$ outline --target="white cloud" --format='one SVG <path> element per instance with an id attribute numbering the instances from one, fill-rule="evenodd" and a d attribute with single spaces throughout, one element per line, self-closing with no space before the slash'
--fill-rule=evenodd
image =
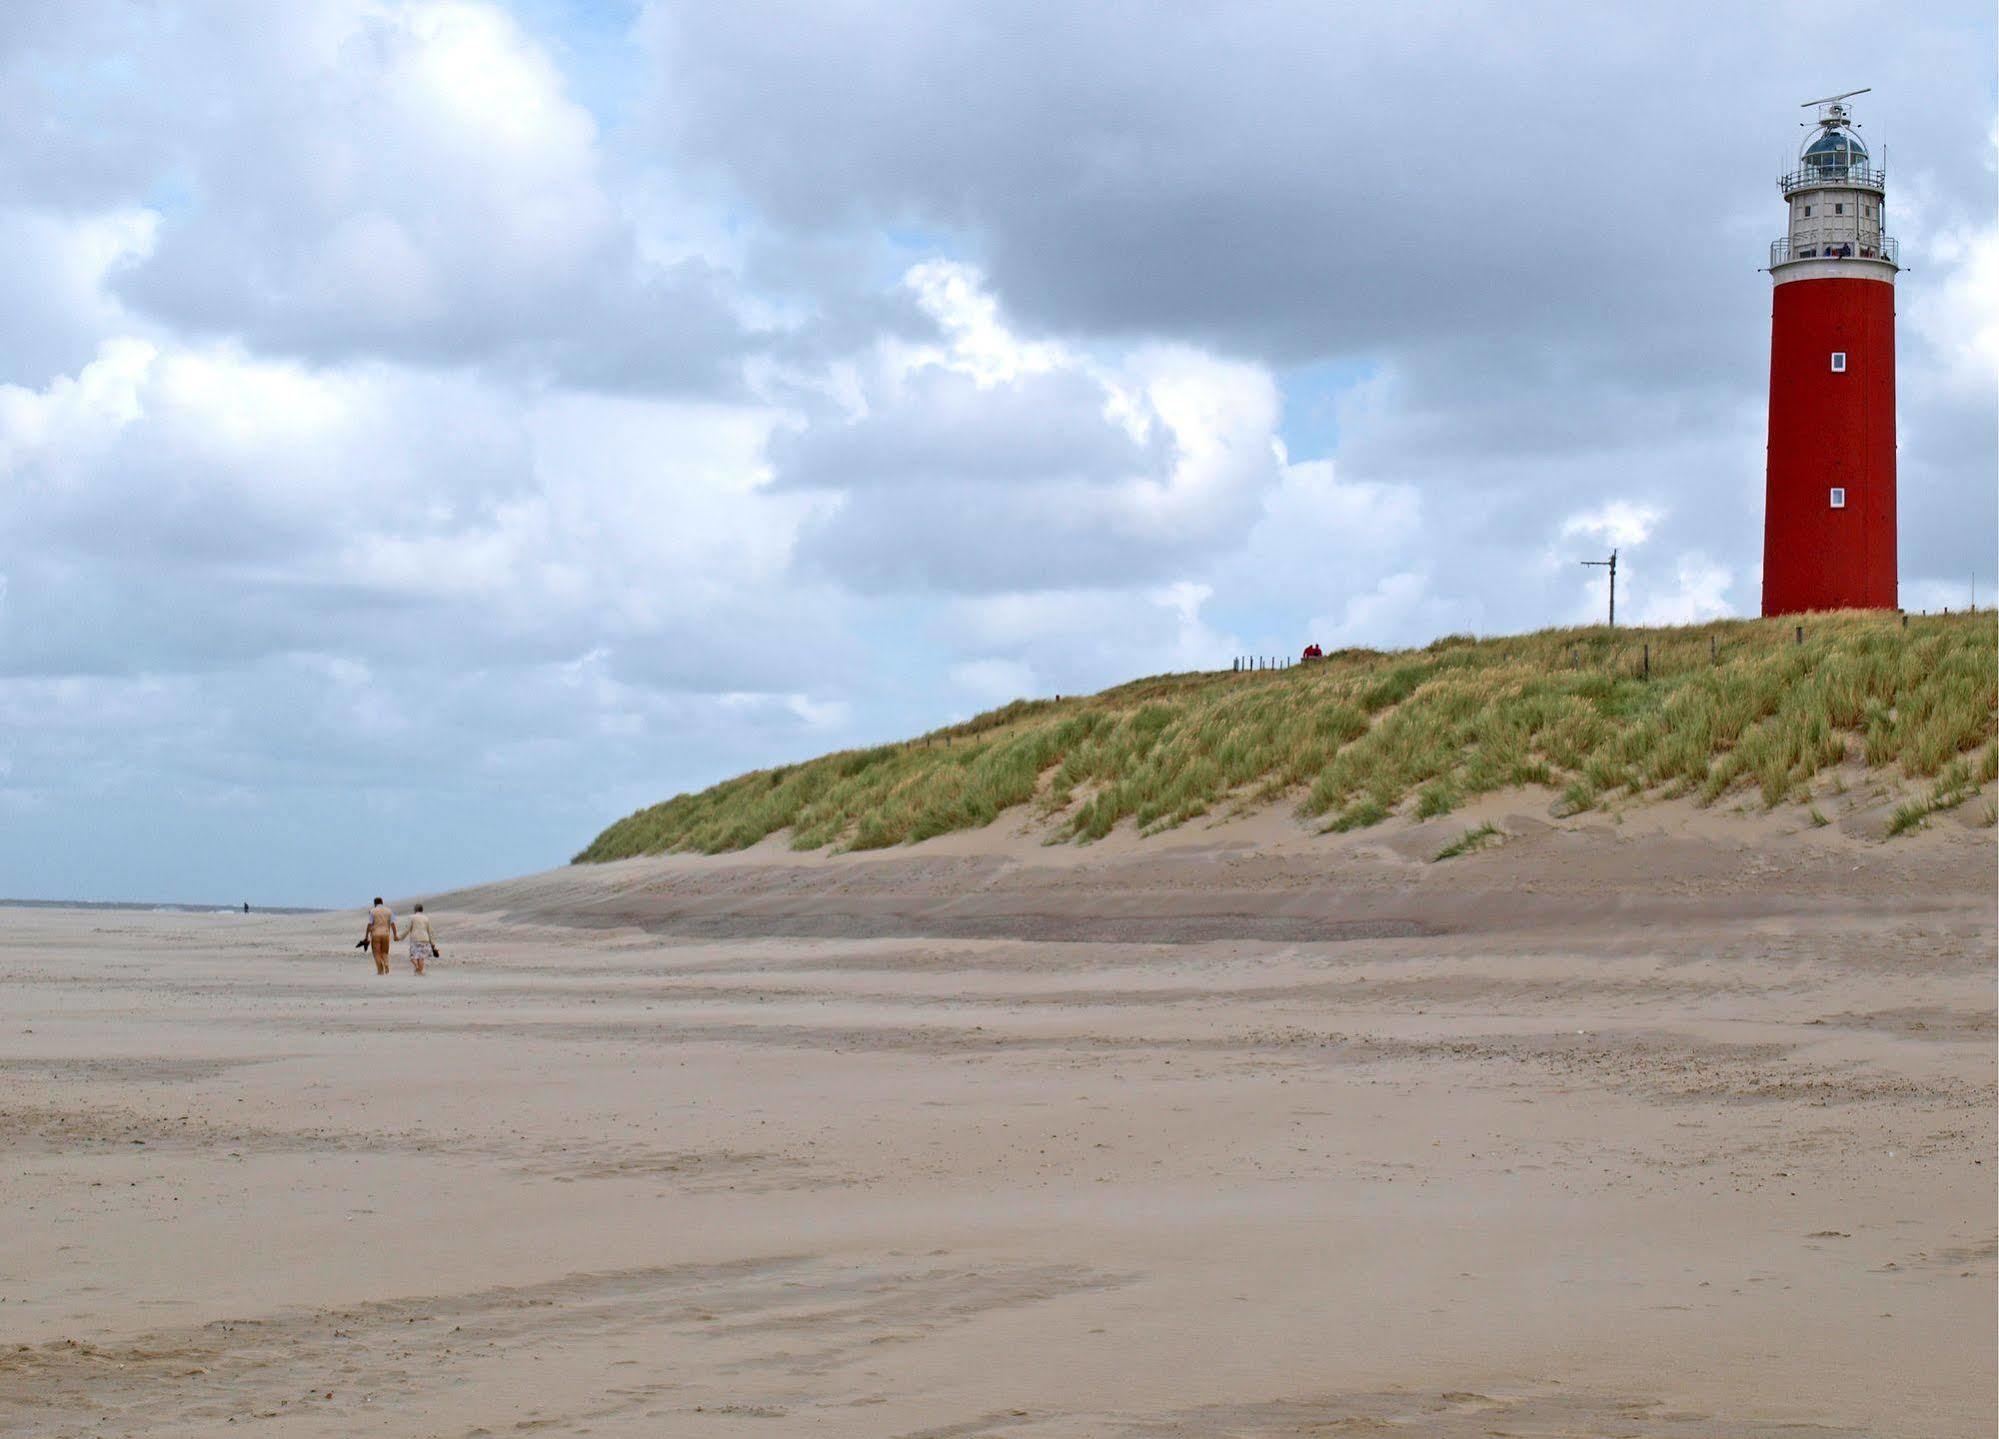
<path id="1" fill-rule="evenodd" d="M 99 335 L 112 319 L 220 337 L 317 361 L 363 357 L 508 366 L 610 388 L 725 390 L 738 385 L 745 342 L 741 307 L 722 268 L 651 242 L 640 228 L 651 213 L 606 166 L 602 135 L 548 48 L 499 5 L 478 0 L 303 0 L 270 7 L 192 7 L 148 24 L 149 10 L 87 10 L 70 35 L 53 26 L 40 47 L 16 58 L 18 81 L 52 113 L 20 118 L 27 163 L 47 167 L 47 200 L 12 226 L 51 224 L 35 215 L 77 206 L 60 188 L 95 182 L 104 191 L 61 265 L 36 267 L 56 282 L 23 320 L 56 327 L 46 310 Z M 85 276 L 105 289 L 96 315 L 73 293 Z M 0 189 L 0 259 L 10 249 L 5 189 Z"/>
<path id="2" fill-rule="evenodd" d="M 1561 533 L 1565 539 L 1589 535 L 1618 547 L 1636 546 L 1648 539 L 1664 517 L 1663 511 L 1654 506 L 1613 500 L 1597 510 L 1571 516 L 1563 522 Z"/>
<path id="3" fill-rule="evenodd" d="M 1003 324 L 998 304 L 975 267 L 945 259 L 932 259 L 912 267 L 904 277 L 922 310 L 936 320 L 948 343 L 943 351 L 918 349 L 902 357 L 905 368 L 913 369 L 928 363 L 942 363 L 969 375 L 983 387 L 1075 364 L 1075 360 L 1056 343 L 1023 341 Z"/>
<path id="4" fill-rule="evenodd" d="M 962 672 L 969 688 L 983 687 L 987 699 L 1056 692 L 1073 693 L 1144 674 L 1225 667 L 1241 644 L 1236 636 L 1212 627 L 1203 612 L 1210 598 L 1209 585 L 1194 581 L 1180 581 L 1142 592 L 1126 590 L 1037 590 L 962 598 L 951 601 L 936 625 L 939 640 L 966 659 L 951 671 L 955 681 Z"/>
<path id="5" fill-rule="evenodd" d="M 1934 350 L 1946 372 L 1960 382 L 1990 388 L 1999 382 L 1999 225 L 1980 227 L 1955 227 L 1934 236 L 1926 258 L 1938 266 L 1942 283 L 1922 284 L 1913 279 L 1901 286 L 1909 326 Z"/>
<path id="6" fill-rule="evenodd" d="M 158 213 L 141 206 L 114 207 L 101 212 L 74 215 L 0 201 L 0 269 L 19 280 L 0 288 L 0 333 L 7 337 L 0 349 L 0 381 L 39 387 L 52 375 L 75 369 L 108 335 L 133 329 L 134 320 L 109 290 L 122 271 L 149 256 L 157 240 Z"/>
<path id="7" fill-rule="evenodd" d="M 805 693 L 729 692 L 716 697 L 718 704 L 725 710 L 739 714 L 783 714 L 793 718 L 809 730 L 833 730 L 845 724 L 851 716 L 851 706 L 843 701 L 819 701 Z"/>
<path id="8" fill-rule="evenodd" d="M 1688 553 L 1677 559 L 1670 586 L 1654 586 L 1644 568 L 1636 566 L 1625 578 L 1627 597 L 1635 592 L 1642 597 L 1635 611 L 1637 624 L 1666 625 L 1695 623 L 1727 616 L 1735 611 L 1730 599 L 1734 578 L 1730 570 L 1697 553 Z"/>
<path id="9" fill-rule="evenodd" d="M 107 342 L 90 365 L 39 390 L 0 386 L 0 521 L 43 542 L 0 558 L 9 583 L 14 666 L 66 662 L 84 668 L 255 662 L 261 656 L 344 644 L 350 653 L 421 655 L 448 629 L 455 660 L 468 664 L 611 645 L 619 665 L 653 674 L 714 672 L 720 682 L 767 670 L 823 675 L 825 662 L 740 643 L 728 630 L 757 612 L 774 617 L 795 595 L 786 575 L 799 524 L 822 500 L 764 491 L 763 445 L 775 416 L 755 407 L 530 391 L 508 394 L 470 380 L 372 369 L 320 369 L 254 357 L 231 345 L 174 346 L 123 338 Z M 838 606 L 824 603 L 799 629 L 826 655 L 825 629 Z M 343 609 L 376 618 L 340 627 Z"/>
<path id="10" fill-rule="evenodd" d="M 40 390 L 14 385 L 0 386 L 0 472 L 18 484 L 31 480 L 30 469 L 59 474 L 81 455 L 101 453 L 113 438 L 142 414 L 139 392 L 159 351 L 145 340 L 129 339 L 106 341 L 92 361 L 74 376 L 58 376 Z"/>
<path id="11" fill-rule="evenodd" d="M 1156 581 L 1183 569 L 1199 556 L 1237 543 L 1255 519 L 1259 500 L 1280 478 L 1278 387 L 1264 369 L 1183 346 L 1149 345 L 1088 355 L 1016 334 L 970 268 L 937 260 L 913 268 L 904 281 L 945 328 L 947 344 L 913 348 L 893 339 L 879 345 L 858 405 L 787 434 L 779 454 L 778 483 L 841 492 L 839 502 L 809 525 L 802 551 L 817 569 L 874 593 L 910 590 L 993 591 L 1082 583 L 1109 586 Z"/>
<path id="12" fill-rule="evenodd" d="M 1981 583 L 1978 576 L 1968 573 L 1960 579 L 1926 579 L 1903 583 L 1900 599 L 1902 609 L 1917 613 L 1962 612 L 1975 606 L 1990 611 L 1999 600 L 1999 595 L 1989 578 Z"/>
<path id="13" fill-rule="evenodd" d="M 950 683 L 957 689 L 965 692 L 983 707 L 995 706 L 1017 698 L 1035 696 L 1039 687 L 1033 667 L 1019 661 L 989 658 L 958 663 L 949 668 Z"/>
<path id="14" fill-rule="evenodd" d="M 1275 435 L 1282 411 L 1275 382 L 1262 367 L 1219 359 L 1188 347 L 1153 347 L 1136 354 L 1128 368 L 1136 388 L 1173 441 L 1172 469 L 1163 477 L 1145 477 L 1132 487 L 1131 503 L 1144 528 L 1178 540 L 1191 529 L 1239 534 L 1259 496 L 1277 482 L 1283 456 Z"/>
<path id="15" fill-rule="evenodd" d="M 1428 630 L 1440 632 L 1436 623 L 1448 613 L 1432 594 L 1429 576 L 1419 571 L 1401 571 L 1384 576 L 1367 591 L 1350 595 L 1337 612 L 1314 617 L 1306 627 L 1311 638 L 1328 650 L 1350 646 L 1383 647 L 1401 635 Z"/>

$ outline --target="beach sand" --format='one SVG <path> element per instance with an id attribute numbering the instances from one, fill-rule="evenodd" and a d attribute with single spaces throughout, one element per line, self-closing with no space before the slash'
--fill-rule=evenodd
<path id="1" fill-rule="evenodd" d="M 1973 1436 L 1995 1432 L 1995 835 L 1966 806 L 1916 835 L 1665 805 L 1556 821 L 1544 797 L 1509 796 L 1442 820 L 1321 839 L 1272 814 L 1084 848 L 1043 846 L 1014 821 L 885 855 L 795 856 L 782 848 L 571 869 L 443 897 L 431 906 L 445 954 L 428 977 L 373 975 L 354 914 L 297 917 L 0 910 L 0 1340 L 0 1433 L 39 1434 L 1010 1436 Z M 1438 847 L 1484 817 L 1508 833 L 1498 847 L 1433 864 Z"/>

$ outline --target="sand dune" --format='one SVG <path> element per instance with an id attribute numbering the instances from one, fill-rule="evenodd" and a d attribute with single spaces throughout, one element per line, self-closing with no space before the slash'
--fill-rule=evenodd
<path id="1" fill-rule="evenodd" d="M 1994 1433 L 1994 832 L 1951 817 L 1895 843 L 1784 819 L 1658 807 L 1574 823 L 1514 795 L 1451 821 L 1315 839 L 1273 816 L 1075 850 L 1006 827 L 868 858 L 783 851 L 566 869 L 438 899 L 445 958 L 431 976 L 378 979 L 351 946 L 355 918 L 1 910 L 0 1171 L 0 1433 L 521 1434 L 968 1436 L 1446 1435 L 1965 1436 Z M 1498 848 L 1431 864 L 1441 843 L 1487 816 L 1508 832 Z"/>

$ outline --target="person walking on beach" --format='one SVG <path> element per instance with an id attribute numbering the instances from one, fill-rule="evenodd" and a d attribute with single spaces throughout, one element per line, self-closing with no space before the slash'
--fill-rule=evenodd
<path id="1" fill-rule="evenodd" d="M 438 952 L 431 926 L 421 903 L 417 903 L 407 929 L 397 935 L 397 939 L 407 939 L 409 943 L 409 958 L 416 975 L 424 975 L 427 961 L 436 956 Z"/>
<path id="2" fill-rule="evenodd" d="M 377 896 L 369 913 L 367 937 L 378 975 L 389 974 L 388 952 L 391 941 L 395 934 L 395 923 L 392 911 L 387 907 L 382 898 Z"/>

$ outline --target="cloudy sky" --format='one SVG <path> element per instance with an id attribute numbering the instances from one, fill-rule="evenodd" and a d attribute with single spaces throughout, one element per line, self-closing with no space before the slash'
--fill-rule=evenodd
<path id="1" fill-rule="evenodd" d="M 781 3 L 777 0 L 29 0 L 0 8 L 0 896 L 341 903 L 547 867 L 630 809 L 744 769 L 919 730 L 1002 702 L 1320 643 L 1387 645 L 1588 620 L 1602 582 L 1575 561 L 1621 547 L 1624 614 L 1662 623 L 1757 609 L 1770 280 L 1757 270 L 1785 215 L 1773 183 L 1800 141 L 1798 100 L 1856 86 L 1908 267 L 1899 291 L 1902 595 L 1913 609 L 1993 595 L 1999 312 L 1994 35 L 1991 3 L 1579 4 Z"/>

